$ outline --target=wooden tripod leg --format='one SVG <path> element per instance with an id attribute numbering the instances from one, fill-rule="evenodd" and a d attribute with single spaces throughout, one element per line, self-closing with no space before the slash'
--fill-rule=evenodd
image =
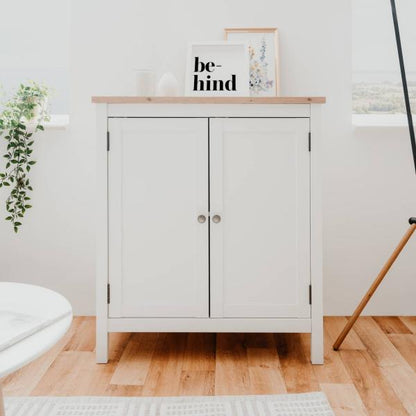
<path id="1" fill-rule="evenodd" d="M 5 416 L 4 403 L 2 391 L 2 387 L 0 383 L 0 416 Z"/>
<path id="2" fill-rule="evenodd" d="M 394 262 L 397 258 L 404 247 L 416 229 L 416 224 L 411 222 L 411 224 L 407 231 L 381 270 L 371 286 L 350 318 L 342 331 L 333 345 L 333 350 L 338 350 L 347 335 L 356 321 L 378 287 L 384 278 Z"/>

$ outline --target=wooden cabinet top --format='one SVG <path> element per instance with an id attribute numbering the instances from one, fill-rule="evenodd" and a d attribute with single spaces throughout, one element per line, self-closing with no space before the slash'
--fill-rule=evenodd
<path id="1" fill-rule="evenodd" d="M 92 103 L 121 104 L 324 104 L 326 101 L 326 97 L 285 97 L 281 96 L 277 97 L 154 97 L 132 96 L 92 96 Z"/>

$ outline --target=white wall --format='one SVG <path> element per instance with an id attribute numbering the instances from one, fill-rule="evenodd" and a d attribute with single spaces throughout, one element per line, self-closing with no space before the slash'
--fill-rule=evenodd
<path id="1" fill-rule="evenodd" d="M 23 81 L 31 80 L 47 84 L 53 91 L 52 96 L 49 101 L 55 113 L 67 113 L 69 108 L 69 96 L 68 92 L 69 76 L 69 61 L 68 52 L 69 46 L 70 0 L 1 0 L 0 48 L 0 85 L 8 95 Z"/>
<path id="2" fill-rule="evenodd" d="M 90 102 L 91 95 L 134 94 L 134 68 L 153 67 L 158 74 L 170 69 L 183 84 L 187 41 L 222 39 L 224 27 L 276 26 L 280 29 L 282 95 L 326 95 L 329 102 L 324 106 L 324 228 L 325 314 L 347 314 L 351 311 L 406 228 L 407 217 L 416 214 L 416 186 L 406 130 L 393 129 L 353 131 L 351 124 L 351 13 L 349 0 L 258 0 L 254 3 L 247 0 L 174 0 L 118 0 L 72 0 L 71 65 L 71 123 L 68 132 L 50 131 L 38 139 L 36 155 L 39 162 L 33 172 L 35 186 L 34 208 L 25 221 L 22 232 L 15 236 L 4 221 L 0 223 L 1 279 L 38 283 L 59 290 L 69 298 L 77 314 L 94 314 L 94 109 Z M 406 250 L 366 312 L 377 314 L 416 314 L 414 299 L 416 291 L 416 262 L 412 254 L 416 249 L 416 240 Z"/>

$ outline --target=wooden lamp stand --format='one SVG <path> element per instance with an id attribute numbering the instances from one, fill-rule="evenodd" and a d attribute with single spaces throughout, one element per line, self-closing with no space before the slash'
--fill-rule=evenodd
<path id="1" fill-rule="evenodd" d="M 388 259 L 372 284 L 366 293 L 350 318 L 342 331 L 333 345 L 333 350 L 338 350 L 342 343 L 354 324 L 369 301 L 381 283 L 395 261 L 405 246 L 416 229 L 416 217 L 410 217 L 409 222 L 410 226 L 391 255 Z"/>
<path id="2" fill-rule="evenodd" d="M 409 222 L 410 226 L 393 252 L 381 270 L 371 286 L 357 307 L 333 345 L 333 350 L 338 350 L 354 324 L 384 278 L 402 250 L 405 246 L 416 229 L 416 217 L 410 217 Z M 411 110 L 409 97 L 403 56 L 401 44 L 399 28 L 395 3 L 395 0 L 391 0 L 391 7 L 394 27 L 401 74 L 406 111 L 414 163 L 415 170 L 416 172 L 416 143 Z"/>

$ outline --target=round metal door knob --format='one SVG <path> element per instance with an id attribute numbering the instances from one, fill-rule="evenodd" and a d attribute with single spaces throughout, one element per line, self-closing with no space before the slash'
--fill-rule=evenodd
<path id="1" fill-rule="evenodd" d="M 219 215 L 215 215 L 212 217 L 212 221 L 217 224 L 217 223 L 221 222 L 221 216 Z"/>
<path id="2" fill-rule="evenodd" d="M 202 224 L 203 222 L 204 224 L 206 220 L 206 216 L 204 215 L 199 215 L 197 219 L 198 219 L 198 222 Z"/>

